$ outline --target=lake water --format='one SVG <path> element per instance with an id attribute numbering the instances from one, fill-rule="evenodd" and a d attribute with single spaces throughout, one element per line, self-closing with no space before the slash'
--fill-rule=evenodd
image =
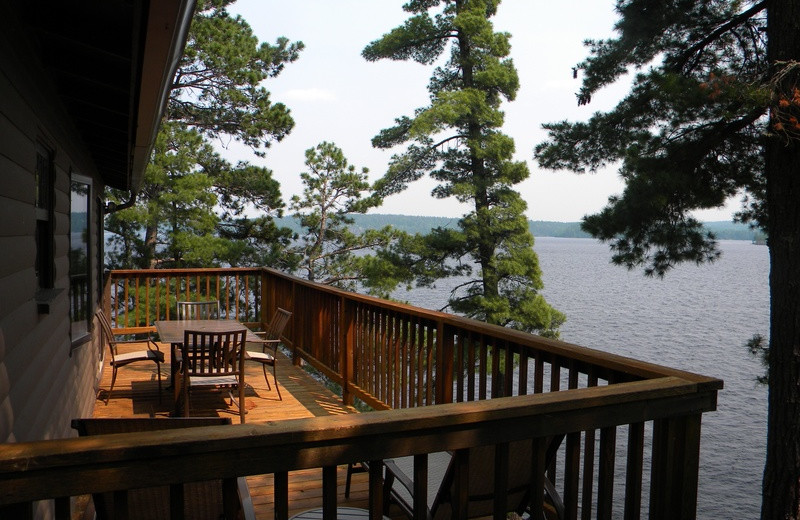
<path id="1" fill-rule="evenodd" d="M 541 237 L 536 239 L 535 249 L 539 256 L 545 287 L 542 293 L 549 303 L 567 315 L 567 322 L 561 327 L 561 338 L 568 342 L 723 379 L 726 387 L 719 393 L 718 410 L 703 416 L 698 507 L 698 518 L 707 520 L 728 519 L 751 519 L 759 517 L 761 481 L 765 456 L 766 428 L 766 388 L 755 383 L 755 377 L 764 373 L 760 363 L 749 355 L 744 345 L 755 333 L 767 336 L 769 331 L 768 249 L 742 241 L 724 241 L 719 244 L 723 253 L 720 260 L 708 266 L 681 265 L 663 279 L 647 278 L 641 273 L 610 264 L 608 246 L 591 239 L 569 239 Z M 443 305 L 457 280 L 446 280 L 435 290 L 398 291 L 396 297 L 426 308 L 437 309 Z"/>

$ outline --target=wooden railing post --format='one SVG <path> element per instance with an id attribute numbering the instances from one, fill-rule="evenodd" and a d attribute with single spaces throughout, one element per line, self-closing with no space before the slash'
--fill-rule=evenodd
<path id="1" fill-rule="evenodd" d="M 103 311 L 107 317 L 111 318 L 111 280 L 112 276 L 110 271 L 106 271 L 104 277 L 103 298 L 103 302 L 101 303 Z"/>
<path id="2" fill-rule="evenodd" d="M 297 304 L 297 283 L 292 282 L 291 287 L 291 306 L 293 314 L 292 341 L 292 360 L 294 365 L 299 366 L 301 363 L 301 358 L 297 351 L 300 346 L 301 335 L 300 334 L 301 326 L 308 326 L 304 323 L 305 313 L 302 314 L 302 319 L 299 307 Z"/>
<path id="3" fill-rule="evenodd" d="M 447 328 L 441 319 L 437 321 L 436 346 L 436 389 L 435 403 L 440 404 L 453 402 L 453 374 L 454 352 L 454 335 L 446 332 Z"/>
<path id="4" fill-rule="evenodd" d="M 260 318 L 262 330 L 265 329 L 277 307 L 278 307 L 275 303 L 275 291 L 274 284 L 271 283 L 271 277 L 266 269 L 261 269 L 261 275 L 260 308 Z"/>
<path id="5" fill-rule="evenodd" d="M 354 339 L 355 329 L 353 305 L 349 300 L 341 297 L 341 310 L 339 316 L 339 329 L 340 361 L 342 381 L 342 397 L 344 405 L 352 405 L 354 400 L 350 387 L 353 381 L 354 359 Z"/>
<path id="6" fill-rule="evenodd" d="M 650 519 L 694 520 L 696 516 L 699 466 L 700 432 L 701 414 L 655 420 L 653 430 L 653 446 L 650 509 Z"/>

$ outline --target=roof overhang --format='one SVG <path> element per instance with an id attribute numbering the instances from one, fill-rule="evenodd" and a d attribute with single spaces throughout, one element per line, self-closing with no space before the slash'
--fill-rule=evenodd
<path id="1" fill-rule="evenodd" d="M 31 0 L 23 5 L 24 20 L 31 28 L 46 72 L 51 78 L 61 100 L 106 184 L 119 189 L 136 190 L 141 186 L 177 66 L 182 55 L 194 9 L 195 0 L 82 0 L 55 2 L 44 0 Z"/>

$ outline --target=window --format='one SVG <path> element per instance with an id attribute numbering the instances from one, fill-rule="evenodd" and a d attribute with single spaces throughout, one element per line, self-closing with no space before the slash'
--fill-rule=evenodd
<path id="1" fill-rule="evenodd" d="M 35 190 L 35 201 L 36 223 L 35 235 L 36 245 L 36 253 L 35 268 L 39 291 L 50 289 L 54 288 L 54 235 L 53 218 L 54 165 L 53 152 L 41 144 L 36 145 Z"/>
<path id="2" fill-rule="evenodd" d="M 72 341 L 73 345 L 84 342 L 88 340 L 92 314 L 92 290 L 90 237 L 91 233 L 91 180 L 85 177 L 73 173 L 71 180 L 70 215 L 69 267 L 70 289 L 70 316 Z"/>

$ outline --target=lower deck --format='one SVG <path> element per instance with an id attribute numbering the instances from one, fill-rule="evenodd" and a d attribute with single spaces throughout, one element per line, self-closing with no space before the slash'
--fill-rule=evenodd
<path id="1" fill-rule="evenodd" d="M 245 403 L 247 423 L 261 423 L 299 418 L 356 413 L 354 408 L 343 405 L 341 399 L 302 368 L 293 365 L 289 359 L 279 353 L 277 376 L 282 399 L 279 399 L 269 368 L 269 388 L 260 365 L 246 362 L 246 384 Z M 94 417 L 169 417 L 174 409 L 173 395 L 169 379 L 169 345 L 159 344 L 167 359 L 162 368 L 162 391 L 159 399 L 157 372 L 155 363 L 136 363 L 120 368 L 113 392 L 108 396 L 112 371 L 107 358 L 94 411 Z M 322 469 L 313 469 L 289 472 L 289 516 L 322 506 Z M 192 416 L 229 416 L 235 425 L 239 420 L 237 407 L 232 406 L 226 390 L 199 390 L 191 396 Z M 273 475 L 256 475 L 247 478 L 257 519 L 274 519 Z M 338 504 L 344 506 L 368 508 L 368 486 L 366 473 L 354 473 L 350 498 L 344 498 L 346 466 L 340 466 L 338 473 Z M 398 517 L 403 517 L 398 509 Z"/>

